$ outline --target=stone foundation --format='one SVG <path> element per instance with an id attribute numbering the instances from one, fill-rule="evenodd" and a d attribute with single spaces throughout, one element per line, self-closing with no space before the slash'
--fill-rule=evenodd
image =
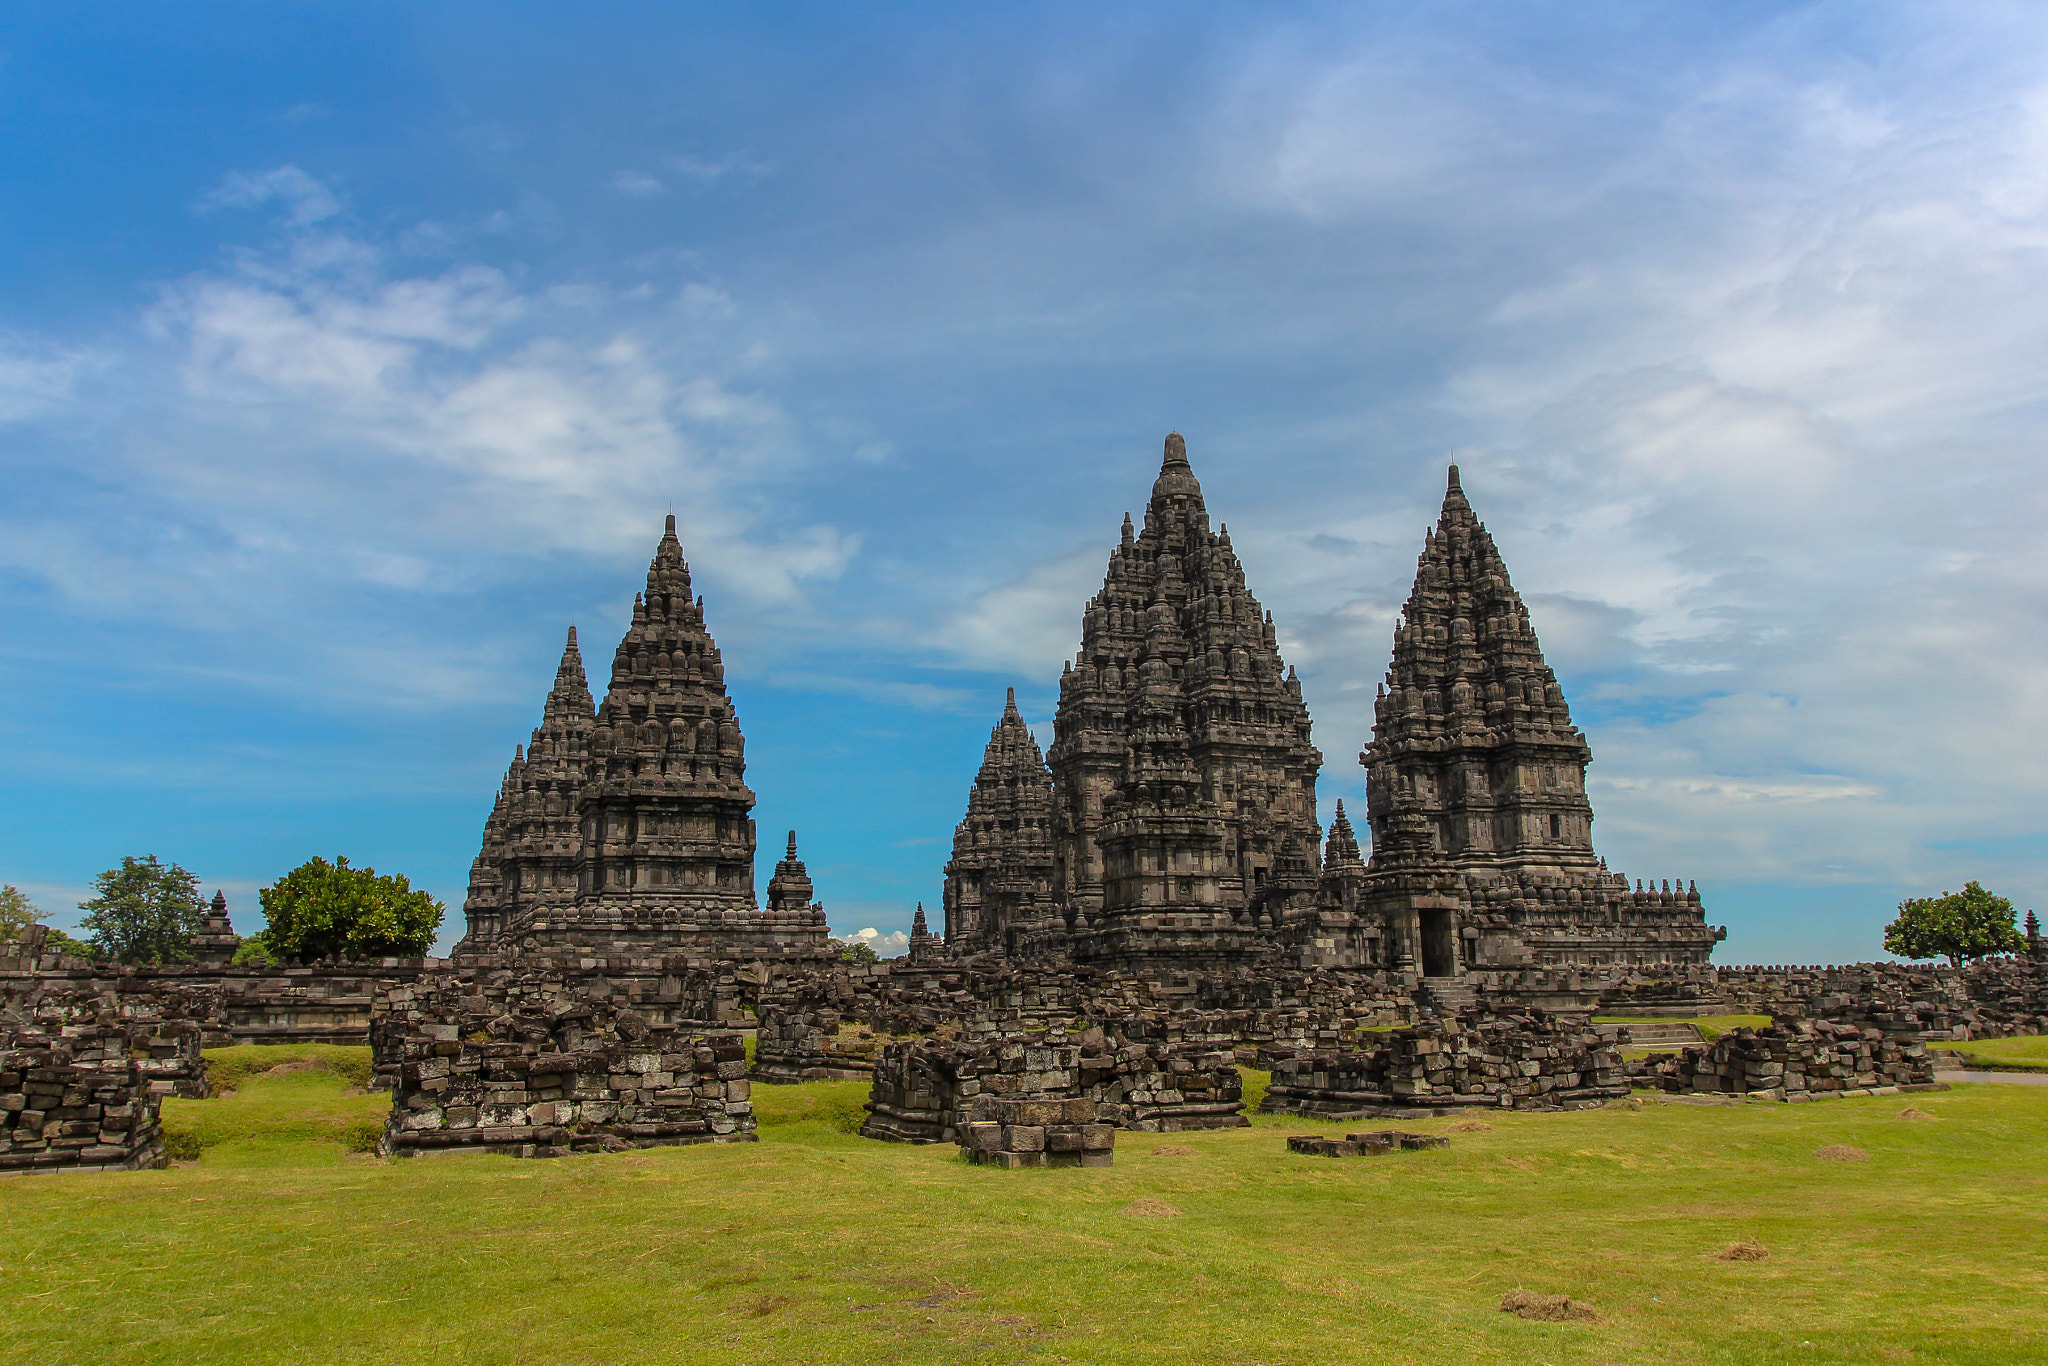
<path id="1" fill-rule="evenodd" d="M 53 1024 L 40 1021 L 9 1021 L 0 1032 L 0 1172 L 83 1170 L 115 1171 L 165 1167 L 167 1160 L 160 1122 L 161 1089 L 152 1067 L 155 1049 L 148 1063 L 131 1056 L 131 1031 L 114 1021 Z M 174 1056 L 183 1054 L 187 1038 L 196 1057 L 197 1031 L 188 1031 L 166 1050 Z"/>
<path id="2" fill-rule="evenodd" d="M 1085 1099 L 1057 1100 L 1012 1100 L 981 1096 L 972 1103 L 969 1120 L 958 1128 L 955 1136 L 964 1156 L 974 1163 L 1013 1169 L 1040 1166 L 1112 1166 L 1115 1126 L 1099 1121 L 1095 1103 Z"/>
<path id="3" fill-rule="evenodd" d="M 756 1137 L 743 1044 L 738 1034 L 672 1019 L 658 1022 L 617 998 L 592 999 L 577 981 L 500 973 L 478 977 L 453 977 L 417 988 L 403 1005 L 382 1016 L 372 1029 L 376 1069 L 393 1087 L 393 1106 L 379 1152 L 392 1155 L 480 1149 L 528 1157 L 708 1142 L 753 1141 Z"/>
<path id="4" fill-rule="evenodd" d="M 1761 1095 L 1773 1099 L 1804 1099 L 1836 1092 L 1933 1087 L 1933 1062 L 1924 1044 L 1893 1039 L 1876 1028 L 1863 1029 L 1819 1020 L 1775 1025 L 1762 1031 L 1738 1028 L 1705 1047 L 1694 1047 L 1655 1068 L 1656 1083 L 1667 1092 Z"/>
<path id="5" fill-rule="evenodd" d="M 1580 1020 L 1555 1022 L 1533 1016 L 1453 1021 L 1386 1033 L 1380 1042 L 1351 1051 L 1317 1049 L 1301 1056 L 1273 1059 L 1272 1079 L 1260 1112 L 1323 1117 L 1417 1117 L 1447 1114 L 1474 1107 L 1526 1110 L 1585 1109 L 1628 1095 L 1628 1081 L 1619 1054 Z"/>

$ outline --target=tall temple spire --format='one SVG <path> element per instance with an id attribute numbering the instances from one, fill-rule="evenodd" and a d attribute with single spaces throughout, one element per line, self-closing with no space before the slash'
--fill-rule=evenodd
<path id="1" fill-rule="evenodd" d="M 744 782 L 744 745 L 735 710 L 726 694 L 722 656 L 705 626 L 701 602 L 692 596 L 689 570 L 670 513 L 650 565 L 640 607 L 615 654 L 611 679 L 592 734 L 588 801 L 603 810 L 598 841 L 584 850 L 584 884 L 654 907 L 754 907 L 754 795 Z"/>
<path id="2" fill-rule="evenodd" d="M 1361 759 L 1368 767 L 1368 813 L 1377 841 L 1392 830 L 1397 807 L 1423 815 L 1441 853 L 1455 864 L 1508 867 L 1595 868 L 1583 775 L 1591 750 L 1575 726 L 1497 547 L 1465 496 L 1456 466 L 1451 467 L 1438 523 L 1425 539 L 1412 591 L 1395 632 L 1392 663 L 1377 703 L 1373 742 Z"/>
<path id="3" fill-rule="evenodd" d="M 1204 497 L 1180 434 L 1168 434 L 1139 532 L 1126 520 L 1121 542 L 1109 557 L 1102 588 L 1084 609 L 1081 648 L 1062 680 L 1051 753 L 1057 819 L 1055 894 L 1077 935 L 1107 911 L 1138 910 L 1113 904 L 1118 897 L 1187 896 L 1193 909 L 1254 934 L 1267 880 L 1290 836 L 1306 858 L 1320 843 L 1312 789 L 1321 758 L 1310 743 L 1308 716 L 1287 678 L 1265 610 L 1247 589 L 1244 571 L 1226 538 L 1211 529 Z M 1161 840 L 1193 841 L 1183 852 L 1202 866 L 1200 877 L 1135 873 L 1169 850 L 1152 848 Z M 1120 857 L 1132 861 L 1115 891 L 1102 838 L 1112 818 L 1129 825 Z M 1168 809 L 1187 827 L 1177 835 L 1138 812 Z M 1104 954 L 1122 954 L 1103 940 Z"/>
<path id="4" fill-rule="evenodd" d="M 1051 781 L 1041 750 L 1019 712 L 1012 686 L 997 724 L 993 727 L 946 865 L 943 899 L 944 933 L 948 946 L 960 952 L 1043 952 L 1064 930 L 1051 905 L 1052 817 Z"/>

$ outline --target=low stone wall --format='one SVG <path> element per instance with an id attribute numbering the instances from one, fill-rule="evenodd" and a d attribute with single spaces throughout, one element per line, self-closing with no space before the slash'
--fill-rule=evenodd
<path id="1" fill-rule="evenodd" d="M 706 1142 L 752 1141 L 756 1136 L 743 1043 L 739 1034 L 673 1019 L 657 1022 L 618 997 L 588 995 L 584 984 L 535 973 L 451 974 L 420 986 L 382 1011 L 372 1030 L 373 1064 L 393 1088 L 393 1107 L 379 1151 L 392 1155 L 454 1150 L 483 1150 L 534 1156 Z"/>
<path id="2" fill-rule="evenodd" d="M 52 1026 L 41 1021 L 12 1021 L 0 1026 L 0 1172 L 83 1170 L 111 1171 L 161 1167 L 167 1163 L 158 1112 L 168 1088 L 152 1070 L 155 1049 L 147 1062 L 131 1056 L 131 1030 L 115 1021 L 78 1021 Z M 183 1056 L 187 1038 L 196 1057 L 197 1033 L 171 1035 L 164 1048 L 168 1056 Z"/>
<path id="3" fill-rule="evenodd" d="M 1323 1117 L 1420 1117 L 1474 1107 L 1537 1110 L 1592 1108 L 1627 1094 L 1628 1082 L 1619 1053 L 1581 1020 L 1554 1021 L 1543 1017 L 1469 1018 L 1385 1033 L 1374 1044 L 1349 1051 L 1322 1049 L 1273 1060 L 1272 1077 L 1260 1112 Z"/>
<path id="4" fill-rule="evenodd" d="M 919 1143 L 957 1141 L 959 1128 L 979 1099 L 1087 1102 L 1100 1122 L 1147 1133 L 1244 1126 L 1242 1082 L 1231 1051 L 1160 1043 L 1122 1042 L 1100 1027 L 986 1035 L 962 1040 L 916 1040 L 888 1044 L 876 1068 L 862 1135 L 883 1140 Z"/>
<path id="5" fill-rule="evenodd" d="M 1722 1036 L 1710 1046 L 1688 1048 L 1677 1058 L 1659 1063 L 1654 1074 L 1657 1085 L 1669 1092 L 1762 1095 L 1776 1100 L 1810 1099 L 1816 1096 L 1934 1087 L 1933 1062 L 1923 1043 L 1890 1038 L 1882 1030 L 1808 1020 L 1776 1024 L 1762 1031 L 1738 1029 Z"/>
<path id="6" fill-rule="evenodd" d="M 847 1019 L 835 1010 L 777 1006 L 764 1003 L 759 1009 L 755 1059 L 751 1075 L 754 1080 L 774 1084 L 824 1080 L 871 1080 L 884 1041 L 862 1022 Z"/>
<path id="7" fill-rule="evenodd" d="M 1095 1102 L 1084 1099 L 1054 1100 L 1018 1100 L 983 1096 L 971 1102 L 968 1120 L 957 1129 L 955 1139 L 970 1162 L 1012 1169 L 1039 1166 L 1111 1166 L 1116 1126 L 1099 1121 Z"/>

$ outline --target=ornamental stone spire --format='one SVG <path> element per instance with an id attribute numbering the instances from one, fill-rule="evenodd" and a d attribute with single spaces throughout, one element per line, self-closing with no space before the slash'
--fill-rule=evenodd
<path id="1" fill-rule="evenodd" d="M 1368 815 L 1377 843 L 1388 831 L 1397 808 L 1424 816 L 1444 857 L 1458 867 L 1596 870 L 1584 776 L 1591 749 L 1575 726 L 1492 537 L 1474 515 L 1453 464 L 1438 524 L 1427 536 L 1411 594 L 1395 631 L 1392 663 L 1376 706 L 1375 738 L 1360 760 L 1368 769 Z"/>
<path id="2" fill-rule="evenodd" d="M 1373 739 L 1362 755 L 1374 849 L 1356 903 L 1361 910 L 1349 941 L 1323 925 L 1324 940 L 1363 962 L 1420 975 L 1447 1010 L 1463 1002 L 1457 982 L 1468 970 L 1553 965 L 1590 966 L 1704 964 L 1726 930 L 1706 925 L 1697 890 L 1631 892 L 1626 877 L 1610 873 L 1593 849 L 1584 773 L 1591 758 L 1492 537 L 1477 519 L 1452 465 L 1438 524 L 1427 533 L 1411 594 L 1395 629 L 1391 664 L 1378 698 Z"/>
<path id="3" fill-rule="evenodd" d="M 708 632 L 671 514 L 614 657 L 604 701 L 594 707 L 573 627 L 531 749 L 516 756 L 492 812 L 470 886 L 470 931 L 460 948 L 591 955 L 691 953 L 728 959 L 829 957 L 823 910 L 809 901 L 812 886 L 792 846 L 766 913 L 754 898 L 754 795 L 745 782 L 744 745 L 717 646 Z"/>
<path id="4" fill-rule="evenodd" d="M 943 900 L 945 942 L 950 951 L 969 953 L 999 951 L 1015 955 L 1041 956 L 1064 949 L 1065 925 L 1054 913 L 1051 900 L 1052 848 L 1052 797 L 1050 776 L 1038 744 L 1020 714 L 1012 687 L 1002 714 L 991 734 L 946 866 Z"/>
<path id="5" fill-rule="evenodd" d="M 789 830 L 785 857 L 776 866 L 768 886 L 768 906 L 771 911 L 803 911 L 811 908 L 814 889 L 805 865 L 798 857 L 796 831 Z"/>
<path id="6" fill-rule="evenodd" d="M 509 767 L 486 827 L 484 846 L 472 868 L 469 896 L 464 903 L 468 930 L 455 952 L 479 952 L 493 946 L 513 921 L 531 922 L 537 909 L 572 905 L 577 898 L 581 843 L 578 813 L 595 711 L 578 645 L 577 628 L 571 625 L 541 722 Z"/>
<path id="7" fill-rule="evenodd" d="M 1268 904 L 1268 882 L 1291 837 L 1300 853 L 1290 857 L 1291 870 L 1320 843 L 1313 788 L 1322 757 L 1312 745 L 1299 685 L 1282 662 L 1271 617 L 1253 596 L 1227 536 L 1211 530 L 1204 498 L 1179 433 L 1169 435 L 1139 532 L 1127 518 L 1100 591 L 1084 609 L 1081 649 L 1063 676 L 1050 759 L 1055 795 L 1054 897 L 1076 936 L 1076 956 L 1112 960 L 1144 955 L 1144 934 L 1100 934 L 1114 923 L 1167 913 L 1198 918 L 1194 939 L 1209 935 L 1216 962 L 1254 949 L 1261 923 L 1273 923 L 1282 908 Z M 1105 844 L 1115 822 L 1116 868 Z"/>
<path id="8" fill-rule="evenodd" d="M 744 781 L 744 745 L 735 710 L 727 696 L 721 655 L 706 626 L 671 514 L 648 571 L 645 592 L 637 597 L 630 627 L 615 652 L 609 687 L 596 715 L 582 814 L 581 889 L 604 897 L 620 924 L 655 931 L 697 911 L 754 909 L 754 794 Z"/>

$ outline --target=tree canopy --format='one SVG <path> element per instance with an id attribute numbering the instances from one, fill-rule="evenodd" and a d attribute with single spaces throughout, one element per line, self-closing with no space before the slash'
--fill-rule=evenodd
<path id="1" fill-rule="evenodd" d="M 1959 892 L 1945 892 L 1937 897 L 1909 898 L 1899 903 L 1897 918 L 1885 928 L 1883 944 L 1887 951 L 1902 957 L 1918 959 L 1947 957 L 1954 966 L 1986 956 L 2017 952 L 2026 942 L 2014 925 L 2015 913 L 2011 900 L 1990 892 L 1973 879 Z"/>
<path id="2" fill-rule="evenodd" d="M 93 881 L 97 896 L 78 905 L 85 914 L 80 923 L 97 955 L 129 963 L 172 963 L 190 960 L 192 936 L 202 927 L 207 907 L 199 895 L 197 878 L 175 863 L 164 865 L 153 854 L 142 857 L 124 856 L 120 867 L 98 874 Z"/>
<path id="3" fill-rule="evenodd" d="M 344 956 L 422 956 L 430 949 L 445 913 L 443 905 L 426 892 L 412 889 L 405 875 L 378 875 L 373 868 L 351 868 L 345 856 L 331 862 L 317 856 L 258 893 L 268 923 L 260 936 L 264 950 L 280 959 L 308 959 Z"/>
<path id="4" fill-rule="evenodd" d="M 0 885 L 0 940 L 19 940 L 23 931 L 39 920 L 39 912 L 26 895 L 13 885 Z"/>

